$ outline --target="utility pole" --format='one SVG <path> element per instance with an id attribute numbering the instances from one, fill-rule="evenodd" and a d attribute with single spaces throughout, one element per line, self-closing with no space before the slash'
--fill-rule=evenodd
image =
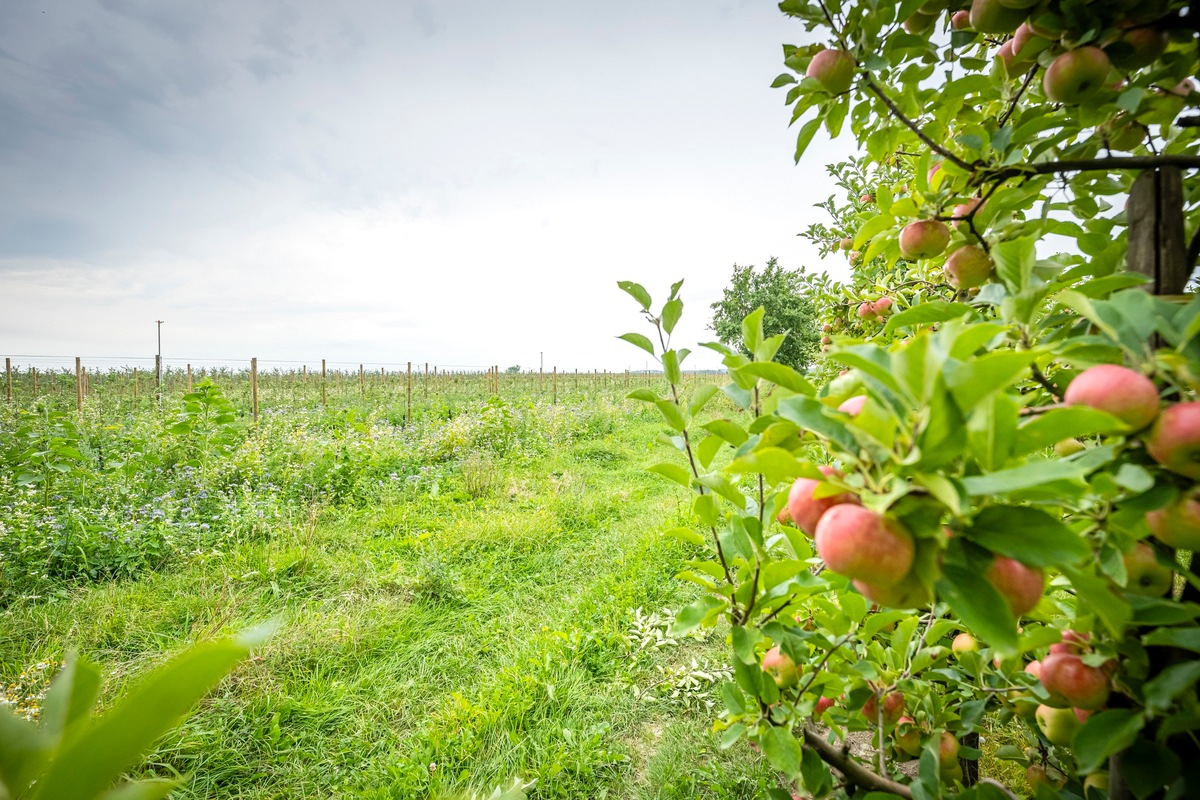
<path id="1" fill-rule="evenodd" d="M 157 338 L 158 348 L 156 358 L 156 395 L 158 404 L 161 406 L 162 392 L 162 358 L 161 335 L 161 327 L 164 321 L 162 320 L 156 320 L 157 328 Z"/>

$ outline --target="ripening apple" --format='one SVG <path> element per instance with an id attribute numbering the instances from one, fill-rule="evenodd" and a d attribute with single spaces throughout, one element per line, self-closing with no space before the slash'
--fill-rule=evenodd
<path id="1" fill-rule="evenodd" d="M 1099 709 L 1107 702 L 1110 692 L 1110 680 L 1104 669 L 1085 664 L 1080 656 L 1067 653 L 1051 653 L 1041 661 L 1039 681 L 1055 701 L 1061 698 L 1067 705 L 1087 710 Z"/>
<path id="2" fill-rule="evenodd" d="M 893 691 L 884 697 L 882 708 L 883 724 L 885 728 L 895 725 L 903 714 L 905 706 L 905 697 L 903 693 L 898 691 Z M 864 715 L 870 724 L 879 724 L 879 710 L 878 695 L 871 695 L 867 700 L 862 709 Z"/>
<path id="3" fill-rule="evenodd" d="M 952 650 L 956 656 L 961 656 L 966 653 L 971 652 L 979 652 L 980 646 L 976 638 L 971 634 L 967 632 L 961 632 L 952 640 Z"/>
<path id="4" fill-rule="evenodd" d="M 817 488 L 826 484 L 822 481 L 801 477 L 796 480 L 789 492 L 787 506 L 791 519 L 800 530 L 810 537 L 815 535 L 819 521 L 825 513 L 835 506 L 848 503 L 858 504 L 857 496 L 847 492 L 816 498 L 814 494 Z M 828 477 L 842 477 L 842 473 L 835 468 L 825 465 L 818 467 L 822 474 Z"/>
<path id="5" fill-rule="evenodd" d="M 969 30 L 971 25 L 970 20 L 970 12 L 964 9 L 954 13 L 951 18 L 951 28 L 956 31 Z"/>
<path id="6" fill-rule="evenodd" d="M 1011 41 L 1013 55 L 1023 63 L 1030 63 L 1047 44 L 1044 40 L 1037 36 L 1026 22 L 1021 24 L 1014 33 Z"/>
<path id="7" fill-rule="evenodd" d="M 1084 796 L 1090 800 L 1094 797 L 1099 798 L 1107 798 L 1109 795 L 1109 788 L 1110 784 L 1108 772 L 1096 772 L 1087 776 L 1083 781 Z"/>
<path id="8" fill-rule="evenodd" d="M 913 719 L 907 716 L 902 716 L 897 722 L 896 730 L 893 735 L 893 740 L 896 750 L 912 758 L 919 758 L 921 751 L 921 742 L 920 731 Z"/>
<path id="9" fill-rule="evenodd" d="M 865 194 L 859 197 L 861 203 L 870 204 L 875 202 L 874 196 L 870 194 Z"/>
<path id="10" fill-rule="evenodd" d="M 852 585 L 861 594 L 880 606 L 899 609 L 920 608 L 928 604 L 933 599 L 928 588 L 914 572 L 892 586 L 879 586 L 859 580 L 852 581 Z"/>
<path id="11" fill-rule="evenodd" d="M 1041 599 L 1044 589 L 1044 574 L 1041 569 L 1031 568 L 1012 558 L 997 556 L 987 570 L 985 578 L 1006 600 L 1014 616 L 1019 617 L 1031 611 Z"/>
<path id="12" fill-rule="evenodd" d="M 777 686 L 781 689 L 791 688 L 797 685 L 799 680 L 799 670 L 791 657 L 781 652 L 780 648 L 776 646 L 765 653 L 762 660 L 762 670 L 771 675 Z"/>
<path id="13" fill-rule="evenodd" d="M 1147 130 L 1135 120 L 1126 114 L 1119 114 L 1097 126 L 1097 131 L 1103 138 L 1107 147 L 1114 150 L 1123 151 L 1132 151 L 1145 141 Z"/>
<path id="14" fill-rule="evenodd" d="M 867 399 L 866 395 L 855 395 L 842 402 L 837 408 L 838 411 L 854 416 L 860 413 L 865 405 Z"/>
<path id="15" fill-rule="evenodd" d="M 876 317 L 872 302 L 865 301 L 859 305 L 856 312 L 859 317 L 864 320 Z"/>
<path id="16" fill-rule="evenodd" d="M 1149 512 L 1147 516 L 1148 527 L 1158 540 L 1169 547 L 1194 551 L 1200 550 L 1200 502 L 1195 495 L 1182 497 L 1167 507 Z"/>
<path id="17" fill-rule="evenodd" d="M 947 769 L 950 764 L 957 761 L 960 748 L 959 743 L 955 736 L 948 731 L 944 731 L 940 734 L 939 741 L 939 762 L 943 770 Z"/>
<path id="18" fill-rule="evenodd" d="M 1036 711 L 1037 725 L 1047 740 L 1052 744 L 1064 747 L 1070 746 L 1076 733 L 1081 726 L 1072 709 L 1068 708 L 1055 708 L 1041 704 Z"/>
<path id="19" fill-rule="evenodd" d="M 842 250 L 850 250 L 853 246 L 853 239 L 848 237 L 841 239 L 839 243 Z"/>
<path id="20" fill-rule="evenodd" d="M 971 288 L 982 286 L 991 276 L 993 268 L 993 263 L 989 255 L 979 247 L 974 245 L 965 245 L 955 250 L 947 259 L 944 267 L 944 271 L 948 281 L 956 288 Z"/>
<path id="21" fill-rule="evenodd" d="M 938 19 L 935 15 L 925 14 L 918 11 L 911 16 L 904 22 L 903 26 L 908 33 L 913 34 L 920 34 L 930 31 Z"/>
<path id="22" fill-rule="evenodd" d="M 1068 780 L 1066 775 L 1056 768 L 1034 763 L 1028 767 L 1026 773 L 1027 782 L 1032 793 L 1037 794 L 1040 784 L 1046 784 L 1056 789 L 1064 788 Z"/>
<path id="23" fill-rule="evenodd" d="M 938 220 L 923 220 L 910 223 L 903 228 L 899 237 L 899 246 L 901 254 L 904 258 L 911 260 L 934 257 L 944 251 L 950 240 L 950 230 L 944 223 Z"/>
<path id="24" fill-rule="evenodd" d="M 1145 441 L 1147 451 L 1155 461 L 1173 472 L 1195 480 L 1200 478 L 1200 402 L 1193 401 L 1175 404 L 1165 409 L 1159 416 Z"/>
<path id="25" fill-rule="evenodd" d="M 973 0 L 969 13 L 969 19 L 972 29 L 981 33 L 1011 33 L 1029 15 L 1022 9 L 1016 9 L 1008 8 L 998 0 Z"/>
<path id="26" fill-rule="evenodd" d="M 1166 51 L 1169 41 L 1167 32 L 1150 27 L 1135 27 L 1122 32 L 1118 38 L 1105 47 L 1105 51 L 1113 65 L 1123 70 L 1135 70 L 1152 64 Z"/>
<path id="27" fill-rule="evenodd" d="M 1101 364 L 1086 369 L 1074 378 L 1066 389 L 1063 399 L 1066 406 L 1083 405 L 1103 411 L 1119 418 L 1135 430 L 1143 429 L 1154 420 L 1159 410 L 1159 395 L 1154 383 L 1144 375 L 1134 370 L 1114 364 Z"/>
<path id="28" fill-rule="evenodd" d="M 880 298 L 873 303 L 873 309 L 877 315 L 881 317 L 889 314 L 893 307 L 893 300 L 889 297 L 885 296 Z"/>
<path id="29" fill-rule="evenodd" d="M 832 507 L 821 517 L 816 527 L 815 541 L 817 553 L 829 569 L 851 578 L 882 587 L 892 586 L 900 582 L 908 575 L 914 560 L 915 547 L 912 537 L 895 523 L 876 512 L 857 505 L 844 503 Z"/>
<path id="30" fill-rule="evenodd" d="M 810 62 L 806 72 L 807 76 L 816 79 L 825 90 L 834 95 L 842 94 L 850 89 L 854 78 L 855 70 L 855 59 L 849 52 L 838 49 L 827 49 L 817 53 Z"/>
<path id="31" fill-rule="evenodd" d="M 816 703 L 814 711 L 814 716 L 819 717 L 835 704 L 836 702 L 834 698 L 821 696 Z"/>
<path id="32" fill-rule="evenodd" d="M 1014 51 L 1014 40 L 1010 40 L 1003 43 L 996 51 L 993 56 L 994 60 L 1003 63 L 1004 67 L 1004 73 L 1008 76 L 1012 76 L 1018 73 L 1023 65 L 1029 62 L 1019 61 Z"/>
<path id="33" fill-rule="evenodd" d="M 1071 105 L 1077 104 L 1088 98 L 1103 86 L 1111 68 L 1111 64 L 1108 57 L 1101 48 L 1093 46 L 1084 46 L 1062 53 L 1047 67 L 1043 80 L 1043 88 L 1048 98 L 1056 102 Z"/>
<path id="34" fill-rule="evenodd" d="M 970 225 L 967 218 L 971 216 L 983 204 L 983 199 L 979 197 L 969 199 L 966 203 L 956 205 L 953 211 L 952 215 L 955 219 L 953 223 L 956 229 L 962 231 L 966 231 L 970 229 Z"/>
<path id="35" fill-rule="evenodd" d="M 1082 442 L 1074 438 L 1070 438 L 1059 442 L 1054 445 L 1054 452 L 1061 458 L 1066 458 L 1070 456 L 1083 451 L 1087 448 Z"/>
<path id="36" fill-rule="evenodd" d="M 848 252 L 848 262 L 851 264 L 856 264 L 859 260 L 861 256 L 861 251 L 853 250 Z"/>
<path id="37" fill-rule="evenodd" d="M 791 518 L 790 512 L 786 503 L 785 504 L 778 513 L 776 517 L 777 522 L 782 525 L 790 525 L 794 524 Z"/>
<path id="38" fill-rule="evenodd" d="M 1163 597 L 1174 585 L 1174 575 L 1171 569 L 1159 563 L 1155 549 L 1145 541 L 1135 543 L 1133 550 L 1123 555 L 1127 576 L 1125 591 L 1132 594 L 1156 597 Z"/>

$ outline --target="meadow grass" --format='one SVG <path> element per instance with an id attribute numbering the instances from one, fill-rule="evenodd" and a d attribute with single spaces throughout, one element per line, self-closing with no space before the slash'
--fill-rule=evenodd
<path id="1" fill-rule="evenodd" d="M 644 468 L 658 459 L 650 450 L 659 427 L 650 416 L 620 408 L 606 425 L 532 449 L 458 454 L 433 472 L 398 482 L 370 502 L 344 505 L 316 503 L 297 509 L 270 534 L 192 553 L 130 579 L 75 585 L 58 592 L 13 600 L 0 613 L 0 681 L 32 664 L 77 651 L 98 662 L 107 673 L 106 699 L 114 698 L 125 681 L 188 643 L 275 618 L 281 627 L 272 640 L 217 688 L 180 729 L 165 738 L 138 774 L 183 777 L 180 798 L 355 797 L 416 799 L 491 788 L 515 776 L 535 781 L 534 798 L 733 798 L 762 796 L 774 778 L 744 745 L 721 752 L 711 731 L 711 685 L 669 696 L 693 661 L 716 666 L 726 661 L 724 634 L 657 647 L 642 647 L 630 634 L 635 612 L 678 608 L 693 595 L 674 575 L 694 552 L 660 532 L 685 520 L 687 498 Z"/>

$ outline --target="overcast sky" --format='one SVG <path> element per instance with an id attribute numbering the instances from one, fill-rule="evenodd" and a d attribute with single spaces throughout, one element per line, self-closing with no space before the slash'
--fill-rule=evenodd
<path id="1" fill-rule="evenodd" d="M 761 264 L 776 255 L 784 266 L 846 274 L 841 258 L 823 264 L 797 233 L 824 215 L 812 205 L 835 191 L 822 166 L 847 150 L 818 140 L 800 168 L 794 166 L 784 91 L 768 88 L 782 68 L 781 43 L 802 40 L 802 31 L 770 2 L 733 0 L 631 2 L 274 0 L 25 0 L 0 4 L 0 355 L 153 356 L 156 319 L 163 319 L 163 351 L 168 358 L 286 360 L 536 366 L 543 351 L 547 368 L 641 368 L 641 352 L 613 337 L 640 325 L 633 302 L 614 286 L 620 278 L 642 281 L 656 298 L 677 278 L 686 278 L 680 340 L 711 339 L 709 309 L 737 264 Z"/>

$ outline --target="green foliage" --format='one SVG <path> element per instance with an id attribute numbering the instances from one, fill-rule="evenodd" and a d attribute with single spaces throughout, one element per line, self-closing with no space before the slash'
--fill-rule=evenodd
<path id="1" fill-rule="evenodd" d="M 756 308 L 764 308 L 763 331 L 767 337 L 786 334 L 776 354 L 776 361 L 803 373 L 811 364 L 818 349 L 820 337 L 816 322 L 816 311 L 811 296 L 815 278 L 802 270 L 788 270 L 780 266 L 775 258 L 770 258 L 760 273 L 754 265 L 742 266 L 734 265 L 730 285 L 724 289 L 722 299 L 712 304 L 714 312 L 711 326 L 721 342 L 749 354 L 750 348 L 743 337 L 742 320 Z"/>
<path id="2" fill-rule="evenodd" d="M 0 710 L 0 796 L 14 800 L 36 800 L 40 798 L 79 800 L 164 797 L 178 784 L 164 780 L 132 781 L 113 786 L 128 769 L 135 767 L 159 737 L 175 726 L 205 693 L 266 637 L 267 628 L 246 633 L 236 639 L 209 642 L 196 645 L 139 680 L 117 704 L 98 715 L 95 708 L 101 681 L 99 669 L 83 659 L 71 658 L 52 683 L 45 700 L 39 725 Z"/>

